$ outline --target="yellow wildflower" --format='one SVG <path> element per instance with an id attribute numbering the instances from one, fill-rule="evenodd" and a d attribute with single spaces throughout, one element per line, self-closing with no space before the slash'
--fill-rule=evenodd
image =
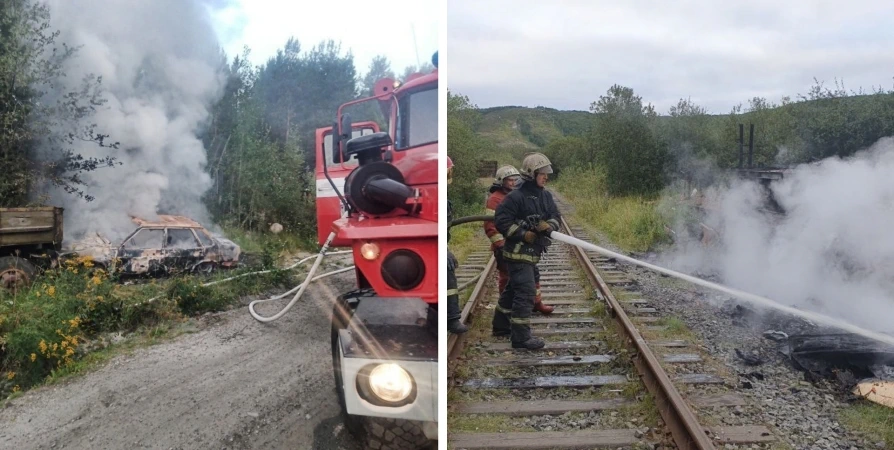
<path id="1" fill-rule="evenodd" d="M 38 299 L 41 295 L 41 292 L 40 291 L 36 291 L 35 294 Z"/>
<path id="2" fill-rule="evenodd" d="M 37 357 L 35 353 L 31 353 L 30 358 L 31 362 L 35 362 Z"/>
<path id="3" fill-rule="evenodd" d="M 20 391 L 20 389 L 19 385 L 15 385 L 17 386 L 14 386 L 12 392 L 15 393 Z"/>
<path id="4" fill-rule="evenodd" d="M 48 347 L 45 341 L 43 340 L 41 340 L 39 344 L 39 348 L 42 354 L 46 353 Z"/>
<path id="5" fill-rule="evenodd" d="M 47 288 L 47 294 L 52 297 L 54 296 L 56 291 L 55 286 L 49 286 L 51 287 Z"/>
<path id="6" fill-rule="evenodd" d="M 93 284 L 97 286 L 101 284 L 102 282 L 102 281 L 99 276 L 94 275 L 91 280 Z"/>
<path id="7" fill-rule="evenodd" d="M 12 380 L 15 376 L 16 375 L 15 372 L 11 371 L 10 370 L 7 374 L 7 378 L 8 380 Z"/>
<path id="8" fill-rule="evenodd" d="M 69 327 L 73 329 L 78 327 L 81 321 L 80 317 L 79 316 L 69 320 Z"/>

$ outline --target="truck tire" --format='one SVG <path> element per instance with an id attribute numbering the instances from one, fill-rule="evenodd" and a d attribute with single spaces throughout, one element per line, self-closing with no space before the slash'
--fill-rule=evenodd
<path id="1" fill-rule="evenodd" d="M 431 441 L 425 436 L 420 423 L 416 421 L 375 417 L 364 417 L 365 421 L 364 430 L 366 434 L 365 448 L 372 449 L 395 450 L 419 450 L 431 447 Z"/>
<path id="2" fill-rule="evenodd" d="M 364 449 L 383 450 L 417 450 L 431 447 L 432 441 L 427 438 L 423 431 L 421 422 L 408 420 L 354 415 L 347 413 L 341 373 L 340 352 L 338 341 L 338 334 L 339 330 L 346 328 L 360 297 L 364 295 L 376 295 L 370 291 L 357 291 L 338 298 L 332 314 L 331 343 L 333 362 L 333 370 L 342 418 L 346 427 L 359 441 Z M 345 298 L 349 295 L 357 296 Z"/>
<path id="3" fill-rule="evenodd" d="M 4 288 L 14 292 L 17 290 L 29 286 L 37 272 L 36 268 L 32 263 L 25 259 L 14 256 L 7 256 L 5 257 L 0 257 L 0 288 Z"/>

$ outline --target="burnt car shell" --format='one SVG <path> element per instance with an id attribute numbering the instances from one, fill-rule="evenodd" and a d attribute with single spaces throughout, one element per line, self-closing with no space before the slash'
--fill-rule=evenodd
<path id="1" fill-rule="evenodd" d="M 91 256 L 96 264 L 123 275 L 141 275 L 160 276 L 192 271 L 209 272 L 222 267 L 228 268 L 237 266 L 241 252 L 240 246 L 220 236 L 213 236 L 198 223 L 186 217 L 178 216 L 160 215 L 157 220 L 132 219 L 139 227 L 118 245 L 114 246 L 107 240 L 98 235 L 78 242 L 71 247 L 71 252 L 83 256 Z"/>

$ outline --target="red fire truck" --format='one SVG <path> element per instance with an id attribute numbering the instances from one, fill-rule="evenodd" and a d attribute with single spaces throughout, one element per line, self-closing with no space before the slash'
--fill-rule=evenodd
<path id="1" fill-rule="evenodd" d="M 437 325 L 438 259 L 438 68 L 428 74 L 416 74 L 401 84 L 387 78 L 376 83 L 374 96 L 341 105 L 334 126 L 316 131 L 316 191 L 318 232 L 321 246 L 335 232 L 331 246 L 352 248 L 358 289 L 341 294 L 334 302 L 331 332 L 333 371 L 346 426 L 372 448 L 422 448 L 437 439 L 438 394 L 438 329 Z M 378 108 L 384 120 L 352 123 L 347 109 L 354 110 L 363 102 Z M 437 68 L 437 52 L 432 61 Z"/>

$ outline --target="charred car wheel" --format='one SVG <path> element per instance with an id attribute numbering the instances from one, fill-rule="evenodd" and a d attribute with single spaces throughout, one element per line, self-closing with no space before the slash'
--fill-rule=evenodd
<path id="1" fill-rule="evenodd" d="M 216 264 L 209 262 L 206 262 L 199 264 L 193 268 L 193 272 L 197 274 L 207 275 L 211 275 L 216 269 Z"/>
<path id="2" fill-rule="evenodd" d="M 33 279 L 37 271 L 36 267 L 31 263 L 25 259 L 13 256 L 0 257 L 0 288 L 4 288 L 14 292 L 29 285 Z"/>
<path id="3" fill-rule="evenodd" d="M 338 331 L 347 327 L 355 309 L 362 297 L 376 295 L 372 290 L 359 290 L 339 297 L 333 310 L 331 334 L 331 345 L 333 361 L 333 370 L 342 418 L 346 427 L 362 444 L 364 449 L 397 450 L 417 450 L 429 447 L 432 442 L 425 435 L 420 422 L 401 419 L 353 415 L 347 413 L 341 366 Z"/>

